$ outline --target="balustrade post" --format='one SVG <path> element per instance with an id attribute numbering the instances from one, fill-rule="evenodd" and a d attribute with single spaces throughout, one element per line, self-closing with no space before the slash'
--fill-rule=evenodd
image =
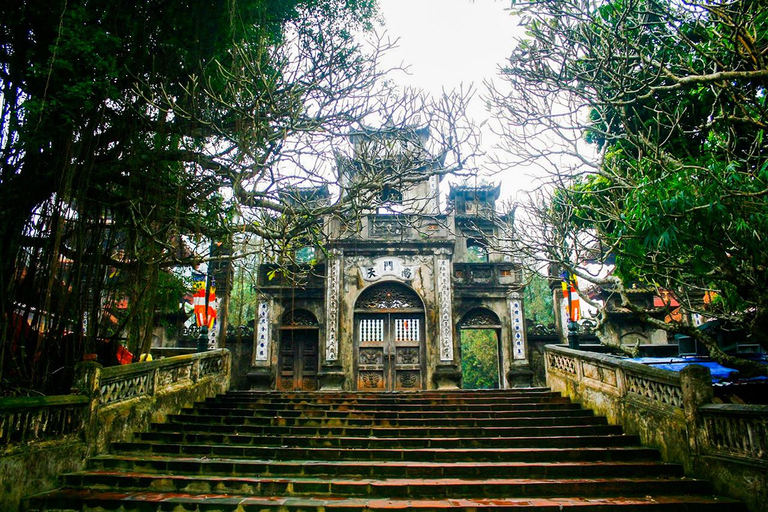
<path id="1" fill-rule="evenodd" d="M 692 454 L 698 454 L 704 440 L 700 438 L 704 433 L 704 427 L 699 410 L 700 406 L 712 403 L 714 392 L 711 381 L 711 374 L 709 368 L 700 365 L 692 364 L 685 367 L 680 373 L 682 391 L 683 409 L 688 430 L 689 446 Z"/>
<path id="2" fill-rule="evenodd" d="M 190 378 L 193 383 L 197 383 L 200 377 L 201 371 L 200 373 L 201 358 L 197 358 L 192 362 L 192 366 L 190 370 Z"/>
<path id="3" fill-rule="evenodd" d="M 79 362 L 75 367 L 74 381 L 72 391 L 73 394 L 81 394 L 87 396 L 92 399 L 98 395 L 100 377 L 101 375 L 102 365 L 96 362 Z"/>
<path id="4" fill-rule="evenodd" d="M 160 367 L 155 367 L 152 371 L 152 375 L 150 379 L 151 383 L 152 383 L 150 395 L 155 395 L 159 390 L 160 384 Z"/>
<path id="5" fill-rule="evenodd" d="M 74 385 L 72 391 L 86 396 L 89 400 L 89 404 L 85 418 L 83 418 L 84 430 L 84 439 L 88 456 L 97 452 L 97 409 L 100 404 L 100 398 L 101 376 L 103 368 L 101 364 L 89 361 L 77 363 L 75 367 Z"/>

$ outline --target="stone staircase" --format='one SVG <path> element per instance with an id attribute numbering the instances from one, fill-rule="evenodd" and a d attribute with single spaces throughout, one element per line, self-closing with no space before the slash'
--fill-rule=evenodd
<path id="1" fill-rule="evenodd" d="M 230 392 L 184 411 L 129 442 L 114 443 L 110 454 L 91 458 L 86 471 L 63 476 L 61 489 L 27 499 L 26 510 L 207 511 L 254 511 L 258 510 L 315 511 L 476 509 L 611 510 L 737 511 L 745 509 L 733 500 L 713 497 L 706 482 L 685 478 L 679 466 L 661 463 L 656 451 L 640 446 L 637 438 L 548 390 L 537 388 L 528 390 L 384 393 Z"/>

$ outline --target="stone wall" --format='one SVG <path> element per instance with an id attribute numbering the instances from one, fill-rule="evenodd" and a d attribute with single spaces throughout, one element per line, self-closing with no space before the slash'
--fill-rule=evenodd
<path id="1" fill-rule="evenodd" d="M 657 369 L 604 354 L 597 354 L 551 345 L 545 348 L 547 384 L 553 389 L 606 417 L 611 424 L 621 425 L 626 433 L 638 435 L 644 444 L 658 449 L 664 461 L 682 464 L 687 475 L 710 480 L 716 493 L 743 500 L 752 511 L 768 512 L 768 405 L 712 405 L 713 391 L 709 369 L 693 364 L 678 373 Z"/>
<path id="2" fill-rule="evenodd" d="M 105 452 L 110 442 L 130 440 L 134 432 L 148 429 L 151 422 L 164 421 L 167 416 L 208 397 L 227 391 L 230 381 L 230 355 L 228 350 L 217 350 L 116 367 L 103 368 L 97 363 L 78 364 L 75 394 L 71 395 L 0 400 L 0 511 L 18 511 L 20 500 L 26 495 L 55 488 L 60 474 L 84 469 L 86 457 Z"/>

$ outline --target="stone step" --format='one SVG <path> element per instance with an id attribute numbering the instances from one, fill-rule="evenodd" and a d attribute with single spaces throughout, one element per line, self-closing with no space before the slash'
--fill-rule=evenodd
<path id="1" fill-rule="evenodd" d="M 627 512 L 646 511 L 689 512 L 741 512 L 746 510 L 741 504 L 732 500 L 707 496 L 670 495 L 664 496 L 611 497 L 515 498 L 498 497 L 490 498 L 464 498 L 436 500 L 386 499 L 319 499 L 299 497 L 256 497 L 221 494 L 209 494 L 202 500 L 192 495 L 146 492 L 99 491 L 84 489 L 64 489 L 33 500 L 29 504 L 28 512 L 48 511 L 52 510 L 93 512 L 107 510 L 119 510 L 123 512 L 145 512 L 193 510 L 199 512 L 253 512 L 262 511 L 297 512 L 385 512 L 409 510 L 428 511 L 448 509 L 470 512 L 485 510 L 497 512 L 518 511 L 522 509 L 551 512 L 573 509 L 579 512 Z"/>
<path id="2" fill-rule="evenodd" d="M 174 455 L 187 457 L 230 458 L 269 460 L 361 461 L 466 462 L 592 461 L 633 460 L 648 460 L 659 455 L 655 450 L 635 446 L 627 436 L 618 436 L 610 438 L 599 437 L 600 444 L 594 443 L 590 446 L 583 445 L 579 447 L 570 446 L 564 438 L 553 444 L 561 446 L 539 447 L 452 449 L 428 448 L 415 449 L 383 448 L 376 449 L 364 448 L 343 448 L 211 445 L 132 442 L 121 442 L 112 444 L 112 452 L 119 454 Z"/>
<path id="3" fill-rule="evenodd" d="M 316 404 L 300 403 L 254 403 L 242 401 L 211 401 L 199 404 L 195 408 L 201 410 L 248 410 L 306 412 L 325 411 L 339 411 L 347 413 L 367 413 L 371 411 L 382 412 L 398 412 L 403 413 L 414 412 L 419 413 L 427 411 L 436 413 L 473 412 L 490 412 L 561 408 L 552 405 L 563 404 L 565 409 L 575 409 L 579 406 L 563 398 L 544 401 L 530 400 L 489 404 L 411 404 L 385 403 L 365 403 L 349 402 Z"/>
<path id="4" fill-rule="evenodd" d="M 272 411 L 253 409 L 233 409 L 207 408 L 183 409 L 180 414 L 186 415 L 215 416 L 235 418 L 269 419 L 278 418 L 285 419 L 300 418 L 306 420 L 324 420 L 328 421 L 347 420 L 368 420 L 373 422 L 396 421 L 400 420 L 428 422 L 433 421 L 449 421 L 455 424 L 467 421 L 488 419 L 507 420 L 523 417 L 552 416 L 591 416 L 591 414 L 584 414 L 582 410 L 571 405 L 562 404 L 562 406 L 539 407 L 505 411 L 388 411 L 384 410 L 358 411 L 324 410 L 295 411 L 287 410 Z"/>
<path id="5" fill-rule="evenodd" d="M 282 426 L 347 427 L 417 427 L 421 428 L 450 427 L 459 424 L 466 428 L 476 428 L 481 429 L 506 426 L 537 425 L 606 424 L 604 417 L 595 417 L 590 410 L 554 410 L 509 414 L 502 418 L 464 418 L 459 422 L 452 418 L 412 418 L 390 419 L 336 417 L 332 418 L 285 417 L 279 416 L 237 416 L 206 414 L 184 414 L 168 415 L 169 423 L 182 423 L 212 425 Z"/>
<path id="6" fill-rule="evenodd" d="M 263 435 L 243 434 L 172 432 L 151 432 L 139 434 L 138 440 L 149 443 L 172 444 L 200 444 L 254 446 L 362 448 L 370 449 L 479 448 L 561 447 L 566 446 L 611 446 L 637 444 L 639 440 L 633 436 L 624 436 L 619 428 L 603 427 L 611 432 L 596 432 L 594 427 L 585 431 L 552 434 L 543 429 L 533 435 L 521 435 L 513 437 L 404 437 L 370 437 L 304 435 L 300 436 L 290 435 Z"/>
<path id="7" fill-rule="evenodd" d="M 342 498 L 357 497 L 380 498 L 460 498 L 468 496 L 479 497 L 505 497 L 636 496 L 659 495 L 675 493 L 688 494 L 700 494 L 708 492 L 707 483 L 695 480 L 675 478 L 620 478 L 526 479 L 492 478 L 475 480 L 454 478 L 432 479 L 428 478 L 358 479 L 280 477 L 214 476 L 131 473 L 108 471 L 94 471 L 69 474 L 64 479 L 64 488 L 112 489 L 207 495 L 213 493 L 221 493 L 251 496 L 276 496 L 331 497 Z"/>
<path id="8" fill-rule="evenodd" d="M 496 398 L 511 398 L 519 396 L 542 395 L 558 395 L 548 388 L 542 387 L 520 388 L 501 390 L 468 390 L 412 391 L 379 392 L 351 391 L 265 391 L 231 390 L 219 397 L 245 397 L 252 400 L 292 399 L 297 400 L 314 401 L 328 399 L 342 399 L 361 400 L 365 399 L 382 400 L 399 400 L 426 399 L 438 401 L 448 401 L 460 399 L 477 399 L 484 400 Z"/>
<path id="9" fill-rule="evenodd" d="M 188 458 L 183 457 L 102 455 L 91 459 L 88 467 L 92 470 L 98 470 L 219 476 L 253 475 L 268 476 L 303 476 L 307 477 L 330 476 L 369 478 L 490 478 L 502 475 L 508 478 L 603 478 L 610 477 L 621 478 L 642 477 L 671 478 L 684 476 L 680 465 L 661 463 L 655 460 L 547 462 L 504 462 L 500 463 L 460 462 L 447 463 L 386 461 L 337 461 L 333 462 L 298 460 L 294 461 Z"/>
<path id="10" fill-rule="evenodd" d="M 481 419 L 486 418 L 504 419 L 528 415 L 532 416 L 553 411 L 566 412 L 572 411 L 577 414 L 581 412 L 579 404 L 565 403 L 557 404 L 536 404 L 522 405 L 510 410 L 489 410 L 457 411 L 440 409 L 402 410 L 393 409 L 349 410 L 318 409 L 300 410 L 291 410 L 287 409 L 273 410 L 250 408 L 230 408 L 214 407 L 203 404 L 193 408 L 184 408 L 180 414 L 195 415 L 193 414 L 256 418 L 263 417 L 270 418 L 274 417 L 291 418 L 336 418 L 381 420 L 404 419 L 450 419 L 454 421 L 460 421 L 466 419 Z"/>
<path id="11" fill-rule="evenodd" d="M 543 388 L 515 391 L 370 393 L 232 392 L 188 409 L 126 442 L 112 443 L 109 454 L 89 459 L 87 470 L 63 477 L 63 489 L 28 499 L 27 510 L 130 511 L 220 511 L 331 512 L 458 509 L 467 511 L 532 509 L 550 511 L 577 508 L 580 512 L 621 511 L 745 511 L 737 501 L 711 497 L 707 483 L 684 478 L 681 466 L 660 463 L 658 451 L 640 446 L 637 436 L 623 435 L 621 429 Z"/>
<path id="12" fill-rule="evenodd" d="M 406 398 L 399 396 L 367 397 L 352 397 L 346 398 L 330 395 L 326 397 L 320 397 L 309 400 L 305 397 L 301 398 L 283 397 L 257 397 L 234 395 L 220 395 L 206 399 L 204 403 L 230 403 L 264 405 L 268 406 L 281 404 L 290 405 L 318 406 L 355 404 L 356 405 L 379 405 L 384 404 L 410 407 L 439 406 L 472 406 L 476 405 L 489 406 L 504 404 L 526 403 L 552 401 L 568 401 L 561 394 L 549 391 L 543 392 L 494 397 L 465 397 L 449 399 L 425 398 L 411 396 Z"/>
<path id="13" fill-rule="evenodd" d="M 216 427 L 216 434 L 241 435 L 278 435 L 328 437 L 413 437 L 418 435 L 431 438 L 454 437 L 476 438 L 481 437 L 518 437 L 522 436 L 535 437 L 591 434 L 596 435 L 612 434 L 616 435 L 622 432 L 621 427 L 604 424 L 584 424 L 556 425 L 543 424 L 533 425 L 529 423 L 522 426 L 488 427 L 482 429 L 461 427 L 318 427 L 292 426 L 220 425 Z M 205 424 L 191 423 L 165 423 L 152 425 L 151 433 L 210 433 L 210 426 Z M 150 438 L 142 436 L 142 440 Z"/>

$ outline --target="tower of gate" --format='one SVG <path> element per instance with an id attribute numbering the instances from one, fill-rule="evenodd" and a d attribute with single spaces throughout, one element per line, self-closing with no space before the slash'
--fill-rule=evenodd
<path id="1" fill-rule="evenodd" d="M 443 157 L 428 152 L 429 128 L 384 128 L 363 130 L 350 136 L 352 155 L 336 157 L 341 188 L 361 186 L 370 192 L 365 206 L 342 217 L 322 219 L 328 239 L 324 257 L 314 271 L 322 276 L 312 277 L 298 287 L 269 277 L 268 265 L 260 269 L 260 300 L 251 376 L 253 387 L 362 390 L 373 391 L 457 388 L 461 386 L 460 330 L 470 328 L 494 329 L 499 340 L 500 388 L 527 384 L 525 338 L 519 267 L 493 249 L 499 220 L 494 208 L 500 192 L 497 186 L 451 186 L 446 203 L 441 194 Z"/>

